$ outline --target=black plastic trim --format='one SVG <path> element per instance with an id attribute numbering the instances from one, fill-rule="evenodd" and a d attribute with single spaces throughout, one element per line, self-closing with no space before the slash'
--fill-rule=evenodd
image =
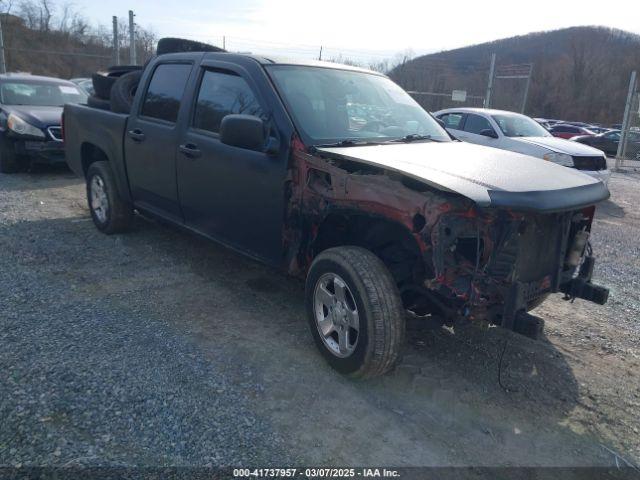
<path id="1" fill-rule="evenodd" d="M 609 198 L 610 194 L 606 186 L 601 182 L 597 182 L 586 185 L 565 189 L 545 191 L 513 192 L 493 190 L 488 191 L 492 207 L 508 208 L 521 211 L 549 212 L 561 211 L 580 208 L 593 205 Z"/>

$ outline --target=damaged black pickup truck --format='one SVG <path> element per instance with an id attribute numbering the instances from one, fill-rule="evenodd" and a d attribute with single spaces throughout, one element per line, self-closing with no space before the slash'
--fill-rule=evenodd
<path id="1" fill-rule="evenodd" d="M 65 106 L 64 129 L 67 160 L 72 169 L 86 180 L 88 201 L 95 226 L 109 235 L 128 229 L 134 210 L 181 226 L 306 280 L 306 306 L 312 334 L 326 360 L 338 371 L 358 378 L 387 373 L 398 360 L 403 341 L 407 311 L 419 316 L 432 314 L 448 324 L 463 319 L 486 322 L 534 337 L 541 331 L 542 320 L 527 313 L 555 292 L 601 304 L 607 301 L 608 290 L 591 282 L 594 264 L 589 237 L 596 204 L 610 196 L 604 184 L 578 172 L 538 159 L 504 151 L 452 141 L 444 129 L 405 92 L 382 74 L 345 66 L 314 62 L 301 63 L 227 53 L 181 53 L 157 56 L 143 71 L 129 116 L 79 105 Z"/>

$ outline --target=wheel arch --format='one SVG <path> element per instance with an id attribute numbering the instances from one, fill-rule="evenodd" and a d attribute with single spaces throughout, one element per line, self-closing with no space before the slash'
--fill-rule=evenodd
<path id="1" fill-rule="evenodd" d="M 391 273 L 399 288 L 420 281 L 424 278 L 424 263 L 422 259 L 422 251 L 414 233 L 402 223 L 388 218 L 381 215 L 352 210 L 339 210 L 328 213 L 318 224 L 316 233 L 310 245 L 310 257 L 314 258 L 322 252 L 330 248 L 348 245 L 358 246 L 367 249 L 379 257 Z M 421 219 L 417 218 L 413 220 L 418 223 L 414 229 L 419 229 L 425 225 L 420 225 Z"/>
<path id="2" fill-rule="evenodd" d="M 89 141 L 84 141 L 80 147 L 80 162 L 83 176 L 86 180 L 87 173 L 90 165 L 98 161 L 104 161 L 109 163 L 114 174 L 116 186 L 120 195 L 127 201 L 131 201 L 131 197 L 128 185 L 128 181 L 126 175 L 118 166 L 106 151 L 101 147 Z"/>

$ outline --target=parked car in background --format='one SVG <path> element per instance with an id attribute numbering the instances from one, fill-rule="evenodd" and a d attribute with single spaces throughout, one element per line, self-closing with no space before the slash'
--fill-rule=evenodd
<path id="1" fill-rule="evenodd" d="M 540 124 L 542 126 L 547 130 L 553 126 L 553 121 L 543 118 L 533 118 L 533 120 Z"/>
<path id="2" fill-rule="evenodd" d="M 85 103 L 88 95 L 75 84 L 67 80 L 22 74 L 0 74 L 0 173 L 11 173 L 26 169 L 34 162 L 43 163 L 64 163 L 65 159 L 61 125 L 62 107 L 67 103 Z"/>
<path id="3" fill-rule="evenodd" d="M 555 137 L 566 139 L 569 139 L 575 136 L 594 135 L 596 134 L 585 127 L 570 124 L 565 123 L 561 124 L 557 124 L 553 126 L 548 131 Z"/>
<path id="4" fill-rule="evenodd" d="M 452 135 L 460 140 L 492 147 L 526 154 L 579 170 L 608 184 L 610 172 L 607 168 L 606 157 L 597 149 L 575 142 L 553 137 L 546 129 L 529 117 L 516 113 L 507 111 L 473 108 L 454 108 L 436 112 L 435 116 L 443 121 L 447 129 Z"/>
<path id="5" fill-rule="evenodd" d="M 89 95 L 94 95 L 94 90 L 93 83 L 91 78 L 74 78 L 69 80 L 74 83 L 80 87 L 85 90 L 85 92 Z"/>
<path id="6" fill-rule="evenodd" d="M 602 151 L 611 156 L 616 156 L 621 137 L 621 130 L 609 130 L 607 132 L 592 136 L 580 136 L 574 137 L 570 140 L 597 148 Z M 627 143 L 626 154 L 627 158 L 634 158 L 640 160 L 640 132 L 630 131 L 627 137 Z"/>

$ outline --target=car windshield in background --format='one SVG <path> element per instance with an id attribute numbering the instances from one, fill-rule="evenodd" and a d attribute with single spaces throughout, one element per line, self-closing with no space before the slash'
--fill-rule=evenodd
<path id="1" fill-rule="evenodd" d="M 323 67 L 272 65 L 268 69 L 299 130 L 315 144 L 337 143 L 346 141 L 363 142 L 382 142 L 401 139 L 418 140 L 451 141 L 445 130 L 402 89 L 386 77 L 368 73 Z"/>
<path id="2" fill-rule="evenodd" d="M 505 136 L 510 137 L 548 137 L 552 135 L 537 122 L 526 116 L 518 114 L 497 114 L 492 116 L 492 117 L 498 125 Z"/>
<path id="3" fill-rule="evenodd" d="M 7 105 L 48 106 L 62 106 L 67 103 L 85 103 L 87 99 L 87 94 L 74 85 L 60 84 L 49 82 L 38 82 L 34 81 L 22 82 L 5 82 L 0 85 L 0 103 Z"/>

